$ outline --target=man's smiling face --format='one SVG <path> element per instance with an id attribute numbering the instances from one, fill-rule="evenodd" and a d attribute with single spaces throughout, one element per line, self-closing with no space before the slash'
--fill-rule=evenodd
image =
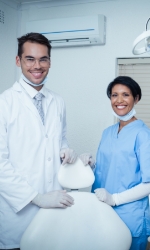
<path id="1" fill-rule="evenodd" d="M 22 72 L 27 79 L 33 83 L 38 85 L 39 84 L 44 80 L 47 75 L 49 71 L 50 65 L 50 60 L 49 62 L 45 67 L 41 66 L 39 60 L 41 60 L 44 58 L 49 58 L 47 46 L 38 43 L 26 42 L 25 42 L 23 46 L 23 52 L 21 58 L 18 55 L 16 58 L 16 65 L 22 69 Z M 25 62 L 28 60 L 30 60 L 31 59 L 36 59 L 36 60 L 33 66 L 27 66 L 29 65 Z"/>

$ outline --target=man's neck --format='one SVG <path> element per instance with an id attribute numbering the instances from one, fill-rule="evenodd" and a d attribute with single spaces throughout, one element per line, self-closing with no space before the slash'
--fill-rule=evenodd
<path id="1" fill-rule="evenodd" d="M 37 86 L 39 85 L 35 86 L 34 86 L 26 82 L 28 84 L 32 87 L 38 91 L 40 91 L 42 89 L 43 85 Z"/>
<path id="2" fill-rule="evenodd" d="M 23 74 L 22 72 L 21 78 L 29 85 L 38 91 L 40 91 L 45 83 L 46 83 L 47 79 L 47 75 L 45 78 L 41 83 L 37 84 L 33 83 L 23 75 Z"/>

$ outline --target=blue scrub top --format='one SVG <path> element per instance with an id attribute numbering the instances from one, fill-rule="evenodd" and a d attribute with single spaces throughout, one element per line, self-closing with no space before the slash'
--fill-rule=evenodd
<path id="1" fill-rule="evenodd" d="M 122 192 L 135 186 L 143 182 L 143 183 L 150 182 L 150 129 L 140 120 L 135 120 L 122 128 L 118 134 L 119 123 L 116 124 L 104 130 L 97 154 L 96 166 L 95 175 L 95 181 L 92 187 L 92 193 L 97 188 L 104 188 L 112 194 Z M 150 235 L 150 223 L 149 206 L 149 202 L 148 197 L 143 198 L 143 199 L 133 202 L 114 207 L 114 209 L 126 224 L 130 230 L 133 237 L 137 237 L 141 234 L 145 220 L 146 226 L 147 235 Z"/>

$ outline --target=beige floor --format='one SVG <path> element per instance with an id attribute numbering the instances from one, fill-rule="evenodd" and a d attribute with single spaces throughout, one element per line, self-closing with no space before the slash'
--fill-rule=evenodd
<path id="1" fill-rule="evenodd" d="M 150 242 L 148 242 L 146 250 L 150 250 Z"/>

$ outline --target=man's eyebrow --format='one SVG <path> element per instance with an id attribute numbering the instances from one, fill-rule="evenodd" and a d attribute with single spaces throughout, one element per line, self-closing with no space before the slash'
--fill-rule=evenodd
<path id="1" fill-rule="evenodd" d="M 44 59 L 45 58 L 50 59 L 50 57 L 46 56 L 44 56 L 39 59 Z M 36 57 L 30 56 L 25 56 L 25 58 L 34 58 Z"/>
<path id="2" fill-rule="evenodd" d="M 39 59 L 44 59 L 45 58 L 50 59 L 50 57 L 46 56 L 44 56 Z"/>
<path id="3" fill-rule="evenodd" d="M 25 56 L 25 58 L 35 58 L 32 56 Z"/>

